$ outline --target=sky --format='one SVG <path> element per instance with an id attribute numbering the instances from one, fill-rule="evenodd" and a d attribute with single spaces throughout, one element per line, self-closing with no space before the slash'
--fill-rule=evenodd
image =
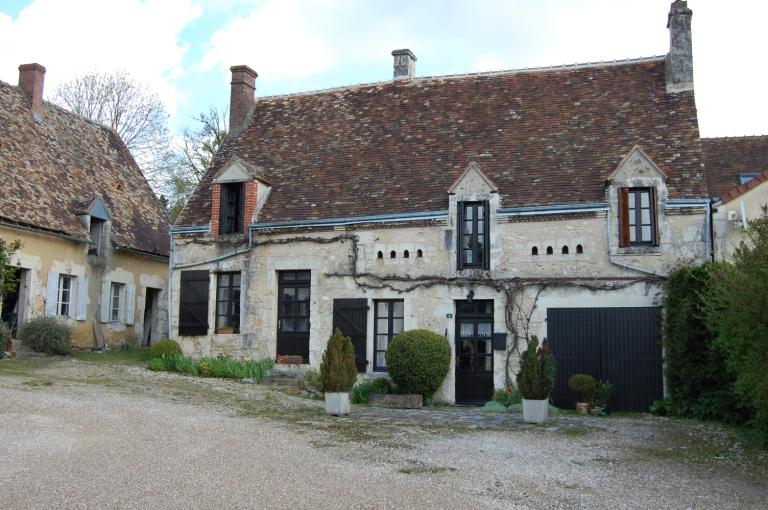
<path id="1" fill-rule="evenodd" d="M 47 67 L 45 90 L 49 97 L 59 83 L 82 73 L 126 70 L 160 96 L 169 112 L 171 128 L 176 132 L 194 124 L 193 118 L 210 107 L 227 108 L 229 99 L 230 65 L 247 64 L 258 72 L 257 97 L 392 79 L 392 49 L 409 48 L 417 55 L 416 76 L 426 76 L 591 62 L 662 55 L 668 51 L 669 39 L 666 23 L 670 0 L 438 0 L 427 1 L 367 0 L 0 0 L 0 80 L 16 84 L 19 64 L 37 62 Z M 768 75 L 765 55 L 768 45 L 764 24 L 768 16 L 768 1 L 691 0 L 695 91 L 702 136 L 731 136 L 768 134 L 768 101 L 764 96 Z"/>

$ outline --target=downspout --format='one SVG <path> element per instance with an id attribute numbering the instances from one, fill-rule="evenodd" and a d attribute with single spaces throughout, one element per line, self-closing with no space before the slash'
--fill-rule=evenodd
<path id="1" fill-rule="evenodd" d="M 710 262 L 714 262 L 715 258 L 714 249 L 714 231 L 712 217 L 713 213 L 712 208 L 712 200 L 707 202 L 706 228 L 707 254 Z"/>
<path id="2" fill-rule="evenodd" d="M 606 220 L 607 226 L 606 230 L 607 242 L 607 251 L 609 262 L 617 266 L 624 268 L 659 277 L 666 278 L 669 276 L 664 273 L 660 273 L 655 271 L 646 269 L 619 261 L 613 258 L 611 250 L 611 242 L 612 238 L 611 233 L 611 214 L 609 209 L 606 216 Z M 610 201 L 608 201 L 609 205 Z"/>
<path id="3" fill-rule="evenodd" d="M 174 254 L 174 240 L 172 228 L 171 226 L 169 229 L 169 265 L 167 291 L 167 329 L 168 337 L 172 339 L 172 281 L 174 268 L 173 264 Z"/>
<path id="4" fill-rule="evenodd" d="M 227 259 L 250 252 L 252 249 L 252 230 L 249 225 L 248 234 L 248 247 L 244 249 L 210 259 L 189 263 L 177 265 L 171 265 L 171 272 L 175 269 L 183 269 L 203 265 L 212 263 Z"/>

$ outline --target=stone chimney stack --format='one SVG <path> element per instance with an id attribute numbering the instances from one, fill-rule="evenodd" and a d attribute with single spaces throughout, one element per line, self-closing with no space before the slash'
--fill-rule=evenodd
<path id="1" fill-rule="evenodd" d="M 670 49 L 666 59 L 666 84 L 668 93 L 672 93 L 693 90 L 693 70 L 691 25 L 692 11 L 687 6 L 687 1 L 677 0 L 671 4 L 667 25 L 670 35 Z"/>
<path id="2" fill-rule="evenodd" d="M 394 69 L 393 78 L 395 81 L 402 80 L 409 80 L 414 78 L 416 57 L 410 49 L 400 49 L 392 51 L 392 54 L 394 58 Z"/>
<path id="3" fill-rule="evenodd" d="M 255 101 L 256 79 L 258 75 L 254 70 L 244 65 L 230 67 L 232 76 L 231 85 L 230 112 L 229 121 L 229 131 L 233 133 L 239 132 L 244 127 L 244 123 Z"/>
<path id="4" fill-rule="evenodd" d="M 31 107 L 33 115 L 42 116 L 44 81 L 44 77 L 46 70 L 42 65 L 35 63 L 30 64 L 24 64 L 19 66 L 19 78 L 18 85 Z"/>

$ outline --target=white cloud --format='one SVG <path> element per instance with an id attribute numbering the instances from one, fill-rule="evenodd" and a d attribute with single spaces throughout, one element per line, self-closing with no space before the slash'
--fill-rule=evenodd
<path id="1" fill-rule="evenodd" d="M 115 0 L 107 2 L 96 0 L 34 0 L 29 6 L 23 9 L 15 20 L 0 14 L 0 79 L 16 84 L 19 63 L 37 62 L 46 66 L 46 95 L 52 94 L 58 84 L 77 74 L 93 71 L 126 70 L 161 96 L 171 114 L 175 112 L 180 92 L 172 82 L 180 71 L 180 64 L 186 48 L 179 43 L 179 33 L 189 22 L 202 14 L 202 9 L 191 0 Z"/>
<path id="2" fill-rule="evenodd" d="M 243 64 L 255 66 L 264 79 L 304 78 L 326 70 L 334 64 L 334 54 L 325 41 L 314 29 L 311 17 L 306 10 L 316 5 L 314 2 L 300 5 L 292 0 L 269 0 L 246 16 L 235 19 L 213 34 L 200 66 L 201 71 L 206 71 L 216 68 L 227 70 L 232 64 Z"/>

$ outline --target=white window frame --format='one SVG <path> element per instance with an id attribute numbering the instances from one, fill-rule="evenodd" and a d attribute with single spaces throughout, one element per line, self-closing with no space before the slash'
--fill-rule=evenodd
<path id="1" fill-rule="evenodd" d="M 109 302 L 110 318 L 110 322 L 121 322 L 123 318 L 123 294 L 124 284 L 117 282 L 111 282 Z"/>
<path id="2" fill-rule="evenodd" d="M 56 315 L 62 317 L 72 317 L 73 295 L 74 277 L 66 274 L 59 274 L 56 310 Z M 67 288 L 64 288 L 65 281 L 68 285 Z M 63 310 L 65 306 L 67 310 Z"/>

